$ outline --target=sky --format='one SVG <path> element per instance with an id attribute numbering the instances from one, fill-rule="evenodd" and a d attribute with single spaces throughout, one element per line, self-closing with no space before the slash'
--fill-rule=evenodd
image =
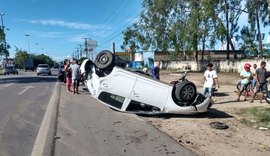
<path id="1" fill-rule="evenodd" d="M 0 13 L 4 13 L 3 19 L 4 23 L 7 43 L 11 46 L 10 52 L 10 56 L 14 58 L 16 46 L 19 49 L 29 51 L 30 48 L 30 53 L 40 54 L 42 53 L 48 55 L 57 61 L 61 61 L 66 58 L 70 58 L 80 45 L 84 46 L 84 40 L 81 38 L 89 38 L 92 40 L 97 41 L 97 48 L 95 49 L 95 53 L 105 49 L 112 50 L 112 42 L 115 42 L 116 46 L 116 51 L 122 51 L 121 47 L 123 40 L 122 32 L 129 26 L 138 21 L 141 10 L 142 0 L 60 0 L 0 0 Z M 247 15 L 243 14 L 239 21 L 239 25 L 245 25 L 247 20 Z M 262 29 L 262 32 L 267 35 L 264 42 L 270 42 L 270 37 L 268 34 L 268 29 Z M 214 49 L 219 49 L 223 46 L 220 42 Z M 29 41 L 29 48 L 28 45 L 28 39 Z M 31 35 L 28 37 L 25 35 Z"/>
<path id="2" fill-rule="evenodd" d="M 0 13 L 4 13 L 3 20 L 4 23 L 7 43 L 11 46 L 10 53 L 11 57 L 14 57 L 16 48 L 28 51 L 30 46 L 30 53 L 41 54 L 47 54 L 55 60 L 60 61 L 71 56 L 76 51 L 80 44 L 84 46 L 84 40 L 81 38 L 88 38 L 97 42 L 96 52 L 106 49 L 112 50 L 112 42 L 115 42 L 116 46 L 116 51 L 122 51 L 120 47 L 123 41 L 123 37 L 122 32 L 128 27 L 138 20 L 141 9 L 142 0 L 62 0 L 0 0 Z M 29 48 L 28 45 L 28 39 L 29 41 Z M 31 35 L 28 37 L 25 35 Z"/>

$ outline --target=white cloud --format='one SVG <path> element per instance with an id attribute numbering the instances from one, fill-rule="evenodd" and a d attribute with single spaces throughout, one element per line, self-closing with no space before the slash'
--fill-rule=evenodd
<path id="1" fill-rule="evenodd" d="M 55 38 L 62 37 L 66 35 L 66 33 L 62 32 L 49 32 L 35 31 L 29 31 L 28 33 L 32 35 L 44 38 Z"/>
<path id="2" fill-rule="evenodd" d="M 69 22 L 62 20 L 45 19 L 40 19 L 42 20 L 30 20 L 30 23 L 37 24 L 41 24 L 47 26 L 47 25 L 52 26 L 66 27 L 67 28 L 81 30 L 88 30 L 99 29 L 101 27 L 106 29 L 110 29 L 109 27 L 101 25 L 94 25 L 85 23 L 77 22 Z"/>

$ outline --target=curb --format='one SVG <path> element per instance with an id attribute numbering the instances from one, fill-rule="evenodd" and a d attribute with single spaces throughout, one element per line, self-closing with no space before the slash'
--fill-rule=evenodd
<path id="1" fill-rule="evenodd" d="M 46 111 L 41 125 L 36 139 L 34 145 L 31 155 L 32 156 L 49 156 L 53 155 L 54 149 L 55 138 L 57 125 L 57 120 L 59 104 L 61 88 L 61 83 L 59 82 L 57 82 L 54 88 L 48 105 Z"/>

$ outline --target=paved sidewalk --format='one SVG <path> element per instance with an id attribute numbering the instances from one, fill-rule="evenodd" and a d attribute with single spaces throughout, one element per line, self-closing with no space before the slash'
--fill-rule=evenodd
<path id="1" fill-rule="evenodd" d="M 181 146 L 176 142 L 162 132 L 160 132 L 137 116 L 132 114 L 127 114 L 118 112 L 111 109 L 98 102 L 98 101 L 90 96 L 88 92 L 80 90 L 81 95 L 75 95 L 72 93 L 67 93 L 65 88 L 62 86 L 59 109 L 57 131 L 55 147 L 55 156 L 131 156 L 144 156 L 153 155 L 157 156 L 162 155 L 173 155 L 190 156 L 195 154 Z"/>

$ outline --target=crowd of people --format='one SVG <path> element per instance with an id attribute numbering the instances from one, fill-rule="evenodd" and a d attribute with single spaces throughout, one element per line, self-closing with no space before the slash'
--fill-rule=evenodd
<path id="1" fill-rule="evenodd" d="M 244 69 L 240 74 L 241 81 L 240 82 L 241 87 L 237 101 L 240 101 L 240 97 L 244 94 L 244 101 L 248 100 L 246 99 L 249 92 L 253 92 L 253 96 L 251 102 L 253 102 L 258 93 L 260 101 L 261 104 L 265 92 L 266 93 L 268 91 L 267 84 L 268 73 L 266 69 L 266 62 L 264 61 L 262 61 L 259 68 L 258 69 L 256 64 L 255 64 L 252 66 L 251 64 L 247 63 L 244 65 Z"/>
<path id="2" fill-rule="evenodd" d="M 266 70 L 266 62 L 262 61 L 259 68 L 257 68 L 257 64 L 252 64 L 247 63 L 243 66 L 243 70 L 240 73 L 240 87 L 238 96 L 237 101 L 240 101 L 241 96 L 244 95 L 244 101 L 246 101 L 248 95 L 252 90 L 253 96 L 251 102 L 253 102 L 258 93 L 259 95 L 261 104 L 265 92 L 268 91 L 267 84 L 267 78 L 270 76 Z M 72 63 L 69 59 L 64 61 L 64 73 L 65 81 L 67 92 L 72 92 L 75 94 L 79 94 L 78 89 L 81 79 L 80 67 L 78 64 L 78 60 L 74 59 Z M 220 87 L 216 70 L 214 70 L 212 62 L 207 64 L 207 69 L 204 73 L 203 77 L 204 81 L 202 94 L 208 97 L 212 97 L 215 90 Z M 143 71 L 146 75 L 150 76 L 154 79 L 160 80 L 160 62 L 156 62 L 153 68 L 149 70 L 146 68 L 143 69 Z"/>
<path id="3" fill-rule="evenodd" d="M 257 68 L 257 64 L 252 65 L 248 63 L 244 64 L 243 68 L 245 69 L 240 72 L 240 87 L 238 95 L 237 101 L 240 101 L 240 97 L 244 95 L 244 101 L 248 100 L 247 99 L 248 94 L 252 93 L 253 94 L 252 99 L 250 102 L 252 103 L 257 95 L 259 95 L 260 102 L 261 104 L 264 96 L 264 94 L 268 92 L 267 83 L 267 78 L 270 76 L 266 69 L 266 62 L 262 61 L 259 68 Z M 213 69 L 213 65 L 214 64 L 210 63 L 207 65 L 207 69 L 204 73 L 204 78 L 203 95 L 204 95 L 211 98 L 216 87 L 220 87 L 218 80 L 216 71 Z"/>
<path id="4" fill-rule="evenodd" d="M 78 89 L 80 82 L 81 78 L 80 67 L 78 64 L 78 60 L 74 58 L 72 63 L 71 61 L 66 59 L 64 62 L 64 75 L 67 92 L 73 92 L 75 94 L 79 94 Z M 71 86 L 73 86 L 73 90 L 71 90 Z"/>

